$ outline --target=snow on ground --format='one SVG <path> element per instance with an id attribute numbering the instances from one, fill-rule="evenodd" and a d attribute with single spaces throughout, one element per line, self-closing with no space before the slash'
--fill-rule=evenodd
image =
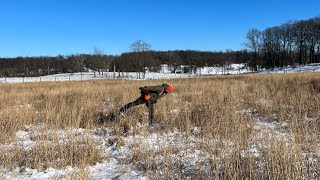
<path id="1" fill-rule="evenodd" d="M 95 179 L 111 179 L 115 178 L 126 179 L 146 179 L 142 173 L 134 169 L 134 166 L 129 164 L 122 164 L 119 159 L 122 155 L 123 158 L 129 151 L 128 147 L 120 149 L 117 148 L 116 143 L 110 146 L 110 140 L 116 138 L 109 135 L 110 130 L 106 129 L 97 129 L 93 130 L 79 129 L 57 130 L 44 130 L 47 128 L 42 124 L 40 125 L 33 125 L 25 126 L 25 130 L 16 132 L 16 137 L 14 141 L 0 146 L 0 149 L 11 149 L 17 146 L 21 147 L 25 151 L 29 151 L 34 148 L 38 144 L 42 142 L 38 141 L 34 141 L 29 137 L 36 135 L 49 135 L 53 136 L 56 135 L 67 144 L 69 140 L 66 134 L 73 134 L 79 139 L 87 137 L 91 138 L 95 142 L 106 157 L 110 156 L 111 157 L 88 168 L 90 178 Z M 69 166 L 63 169 L 55 169 L 51 167 L 48 168 L 44 171 L 40 171 L 23 166 L 24 167 L 18 167 L 11 171 L 9 171 L 0 167 L 0 178 L 9 179 L 58 179 L 71 177 L 72 174 L 81 171 L 77 168 Z M 130 141 L 132 139 L 126 139 L 126 141 Z M 54 143 L 50 141 L 46 143 Z"/>
<path id="2" fill-rule="evenodd" d="M 303 145 L 295 143 L 295 138 L 293 134 L 288 130 L 288 123 L 286 122 L 279 123 L 275 114 L 271 116 L 267 116 L 260 114 L 255 108 L 250 108 L 239 112 L 245 115 L 250 119 L 254 121 L 254 135 L 251 140 L 250 145 L 249 152 L 249 156 L 252 155 L 256 157 L 261 157 L 262 149 L 269 148 L 274 148 L 274 143 L 280 142 L 285 144 L 286 148 L 290 151 L 292 150 L 294 146 L 299 147 L 299 145 L 303 152 Z M 306 150 L 301 154 L 308 162 L 310 170 L 311 179 L 315 178 L 318 179 L 318 166 L 317 168 L 318 159 L 320 156 L 320 144 L 316 144 L 316 150 L 312 152 L 310 150 Z M 305 117 L 304 121 L 306 122 L 315 120 L 314 119 Z M 245 157 L 246 152 L 242 153 Z"/>
<path id="3" fill-rule="evenodd" d="M 46 124 L 30 125 L 25 126 L 23 130 L 16 132 L 16 136 L 10 143 L 0 144 L 0 149 L 11 149 L 17 146 L 21 147 L 25 151 L 29 151 L 42 142 L 33 140 L 31 137 L 37 135 L 47 135 L 59 137 L 64 143 L 69 143 L 68 135 L 72 134 L 76 137 L 80 139 L 87 137 L 93 141 L 104 155 L 103 161 L 97 163 L 87 168 L 89 178 L 101 180 L 106 179 L 146 179 L 156 177 L 169 171 L 164 164 L 166 158 L 163 152 L 167 151 L 173 153 L 167 153 L 174 162 L 179 162 L 183 178 L 189 178 L 191 173 L 200 170 L 206 172 L 210 172 L 211 165 L 213 158 L 221 158 L 230 156 L 234 150 L 233 143 L 225 139 L 221 141 L 221 138 L 209 139 L 205 142 L 201 138 L 202 128 L 195 127 L 188 133 L 176 130 L 166 133 L 158 132 L 156 126 L 150 127 L 146 124 L 139 124 L 138 122 L 136 129 L 128 132 L 127 136 L 115 136 L 112 130 L 104 127 L 95 129 L 83 129 L 47 130 Z M 288 132 L 286 123 L 278 123 L 275 116 L 269 117 L 261 115 L 257 110 L 252 108 L 236 112 L 246 115 L 249 119 L 254 121 L 254 135 L 250 141 L 250 147 L 242 152 L 241 156 L 253 156 L 257 158 L 261 157 L 261 149 L 268 147 L 276 140 L 283 142 L 290 146 L 292 145 L 292 135 Z M 62 169 L 57 169 L 50 167 L 43 171 L 24 166 L 9 170 L 0 167 L 0 179 L 60 179 L 69 178 L 82 170 L 68 166 Z M 214 156 L 204 148 L 200 148 L 204 143 L 215 149 L 219 148 L 219 146 L 228 147 L 220 156 Z M 153 172 L 146 174 L 145 169 L 147 167 L 145 155 L 154 159 L 151 160 L 158 169 Z M 142 162 L 136 161 L 132 161 L 137 154 L 143 157 Z M 308 153 L 304 156 L 311 156 Z M 141 129 L 142 131 L 136 130 Z"/>
<path id="4" fill-rule="evenodd" d="M 182 78 L 186 78 L 193 77 L 196 75 L 189 74 L 185 74 L 165 73 L 154 73 L 152 72 L 146 73 L 144 78 L 142 78 L 142 72 L 140 75 L 140 79 L 138 75 L 138 74 L 134 72 L 126 73 L 120 73 L 120 77 L 118 73 L 115 74 L 115 75 L 111 72 L 104 72 L 103 75 L 96 72 L 97 73 L 91 72 L 85 72 L 81 73 L 71 73 L 57 74 L 44 76 L 36 77 L 4 77 L 0 78 L 0 83 L 21 83 L 32 82 L 65 81 L 78 81 L 83 80 L 104 79 L 119 79 L 134 80 L 161 79 Z"/>
<path id="5" fill-rule="evenodd" d="M 201 76 L 206 75 L 215 75 L 232 74 L 243 74 L 250 73 L 249 69 L 247 68 L 246 68 L 245 64 L 231 64 L 230 66 L 224 67 L 206 67 L 198 68 L 196 72 L 196 74 Z"/>
<path id="6" fill-rule="evenodd" d="M 188 177 L 191 172 L 202 166 L 206 167 L 210 161 L 211 156 L 205 149 L 199 149 L 200 145 L 200 138 L 199 134 L 201 130 L 198 128 L 194 128 L 191 135 L 176 130 L 168 133 L 156 133 L 154 127 L 138 124 L 141 129 L 148 129 L 150 130 L 140 134 L 132 133 L 132 135 L 117 137 L 112 135 L 112 130 L 106 128 L 88 129 L 47 130 L 44 124 L 32 125 L 25 126 L 24 130 L 18 131 L 14 140 L 9 143 L 0 145 L 0 150 L 9 149 L 19 146 L 25 151 L 29 151 L 42 142 L 32 140 L 31 136 L 40 135 L 46 135 L 57 136 L 65 143 L 69 142 L 67 134 L 74 134 L 79 139 L 87 137 L 94 141 L 105 156 L 104 160 L 87 168 L 90 179 L 147 179 L 147 176 L 143 170 L 147 165 L 142 163 L 146 161 L 143 153 L 147 153 L 152 157 L 155 164 L 158 168 L 157 173 L 165 173 L 166 169 L 162 169 L 164 159 L 163 152 L 168 151 L 175 151 L 171 154 L 169 153 L 170 158 L 180 163 L 185 177 Z M 62 169 L 55 169 L 50 167 L 43 171 L 39 171 L 26 166 L 22 166 L 10 171 L 0 167 L 0 178 L 7 179 L 56 179 L 67 178 L 80 171 L 78 168 L 69 166 Z M 142 153 L 143 161 L 140 163 L 135 163 L 131 160 L 136 153 Z M 212 146 L 218 146 L 219 142 L 216 140 L 209 140 Z M 225 145 L 232 146 L 232 142 L 224 141 Z M 151 174 L 151 176 L 157 176 L 158 174 Z"/>
<path id="7" fill-rule="evenodd" d="M 320 63 L 312 63 L 314 64 L 310 64 L 302 66 L 290 67 L 290 66 L 282 68 L 276 68 L 269 70 L 264 69 L 259 71 L 259 73 L 265 74 L 272 73 L 289 73 L 306 72 L 315 72 L 313 71 L 319 72 L 320 70 Z"/>
<path id="8" fill-rule="evenodd" d="M 217 137 L 214 139 L 206 139 L 206 143 L 201 137 L 202 129 L 194 126 L 189 133 L 176 130 L 166 133 L 157 131 L 157 126 L 150 127 L 146 124 L 139 124 L 138 122 L 136 129 L 128 132 L 126 136 L 115 136 L 112 130 L 104 127 L 95 129 L 80 129 L 48 130 L 45 124 L 30 125 L 24 126 L 24 129 L 16 132 L 16 136 L 11 142 L 4 144 L 0 144 L 0 151 L 4 149 L 11 149 L 18 146 L 22 148 L 26 152 L 31 150 L 41 142 L 30 138 L 36 135 L 44 135 L 57 136 L 65 143 L 69 142 L 70 134 L 79 139 L 88 138 L 92 140 L 103 154 L 104 159 L 102 161 L 90 166 L 86 169 L 90 179 L 96 179 L 100 180 L 107 179 L 146 179 L 156 177 L 169 171 L 164 165 L 165 159 L 169 158 L 164 156 L 166 150 L 173 153 L 167 153 L 171 160 L 180 164 L 181 171 L 184 178 L 189 178 L 191 173 L 200 170 L 210 173 L 212 160 L 230 156 L 234 151 L 233 143 L 225 139 L 221 141 L 221 138 Z M 262 155 L 260 150 L 270 146 L 275 140 L 286 143 L 288 146 L 292 146 L 292 135 L 288 132 L 286 122 L 281 124 L 276 121 L 276 117 L 269 117 L 261 115 L 257 110 L 252 108 L 236 112 L 246 115 L 250 120 L 254 121 L 254 135 L 250 141 L 250 147 L 242 152 L 243 157 L 252 156 L 258 158 Z M 69 178 L 82 170 L 68 166 L 62 169 L 57 169 L 50 167 L 43 171 L 24 166 L 9 170 L 0 167 L 0 179 L 60 179 Z M 204 148 L 200 148 L 204 143 L 217 150 L 219 146 L 228 147 L 220 156 L 214 156 Z M 148 162 L 144 156 L 148 156 L 157 169 L 153 172 L 146 174 L 145 169 L 148 165 L 144 163 Z M 143 161 L 132 161 L 137 154 L 143 157 Z M 309 157 L 309 154 L 304 155 Z"/>
<path id="9" fill-rule="evenodd" d="M 279 124 L 275 115 L 271 117 L 264 116 L 258 113 L 256 109 L 250 108 L 251 109 L 244 110 L 240 112 L 248 117 L 255 122 L 253 127 L 254 131 L 254 135 L 251 140 L 251 147 L 249 150 L 249 154 L 251 154 L 256 157 L 262 156 L 261 155 L 261 149 L 263 149 L 266 147 L 270 147 L 272 143 L 275 139 L 281 142 L 289 143 L 292 141 L 292 137 L 287 130 L 287 126 L 286 122 Z"/>
<path id="10" fill-rule="evenodd" d="M 133 72 L 123 73 L 104 72 L 99 74 L 98 72 L 69 73 L 61 74 L 57 74 L 38 77 L 14 77 L 6 78 L 4 77 L 0 78 L 0 83 L 16 83 L 31 82 L 54 81 L 77 81 L 81 80 L 102 79 L 125 79 L 129 80 L 146 79 L 160 79 L 183 78 L 188 78 L 198 76 L 218 75 L 231 74 L 241 74 L 252 73 L 246 68 L 245 64 L 232 64 L 227 67 L 208 67 L 198 68 L 194 74 L 186 73 L 171 73 L 167 66 L 162 66 L 163 69 L 159 73 L 151 72 L 147 72 L 144 77 L 140 73 L 140 79 L 138 73 Z M 264 69 L 257 72 L 259 73 L 265 74 L 270 73 L 290 73 L 295 72 L 316 71 L 320 71 L 320 63 L 316 63 L 303 66 L 291 67 L 279 68 L 275 68 L 272 70 L 268 70 Z"/>

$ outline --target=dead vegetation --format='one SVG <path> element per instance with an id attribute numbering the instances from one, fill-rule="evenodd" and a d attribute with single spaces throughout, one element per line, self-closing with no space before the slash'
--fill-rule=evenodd
<path id="1" fill-rule="evenodd" d="M 92 132 L 101 127 L 97 122 L 99 112 L 110 112 L 137 98 L 139 94 L 138 87 L 146 85 L 156 85 L 165 82 L 173 85 L 175 89 L 174 93 L 160 100 L 156 105 L 155 120 L 158 127 L 151 129 L 139 125 L 147 123 L 147 111 L 145 106 L 134 107 L 117 122 L 106 124 L 104 128 L 111 130 L 109 135 L 115 137 L 116 141 L 109 140 L 109 146 L 113 146 L 117 142 L 117 149 L 126 146 L 130 151 L 127 157 L 119 159 L 123 164 L 133 163 L 137 169 L 152 179 L 175 179 L 186 178 L 205 179 L 209 178 L 230 179 L 298 179 L 319 178 L 319 162 L 320 108 L 319 73 L 300 73 L 296 74 L 227 76 L 168 80 L 136 81 L 114 81 L 108 80 L 73 82 L 6 84 L 0 85 L 0 166 L 10 170 L 21 165 L 41 170 L 49 167 L 62 168 L 70 165 L 84 169 L 88 166 L 108 159 L 100 144 L 92 138 L 76 138 L 74 132 L 63 136 L 55 134 L 51 135 L 48 131 L 65 131 L 82 128 L 88 131 Z M 17 132 L 25 132 L 32 129 L 25 129 L 29 125 L 46 127 L 37 131 L 30 139 L 34 142 L 40 142 L 30 149 L 26 149 L 18 143 Z M 155 133 L 167 139 L 153 139 L 155 142 L 143 143 L 144 139 L 154 136 Z M 84 170 L 83 174 L 79 173 L 73 174 L 74 177 L 88 177 L 88 171 Z M 134 139 L 134 143 L 126 140 L 131 135 Z"/>

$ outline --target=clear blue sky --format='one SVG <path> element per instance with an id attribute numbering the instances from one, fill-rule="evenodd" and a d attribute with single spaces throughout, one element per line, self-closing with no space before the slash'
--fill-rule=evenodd
<path id="1" fill-rule="evenodd" d="M 55 56 L 59 54 L 66 55 L 84 53 L 93 53 L 94 47 L 101 50 L 106 54 L 115 55 L 130 51 L 129 45 L 137 40 L 142 40 L 150 44 L 153 50 L 184 50 L 219 51 L 228 49 L 237 50 L 245 49 L 242 43 L 246 42 L 246 34 L 251 27 L 263 30 L 268 27 L 277 26 L 291 20 L 299 20 L 312 18 L 320 15 L 320 0 L 314 0 L 185 0 L 0 0 L 0 57 L 33 56 Z"/>

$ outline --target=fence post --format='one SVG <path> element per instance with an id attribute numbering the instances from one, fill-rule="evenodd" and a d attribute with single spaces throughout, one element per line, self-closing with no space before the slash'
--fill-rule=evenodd
<path id="1" fill-rule="evenodd" d="M 39 77 L 40 79 L 40 83 L 41 81 L 41 76 Z"/>
<path id="2" fill-rule="evenodd" d="M 5 79 L 5 83 L 7 83 L 6 77 L 4 77 Z"/>

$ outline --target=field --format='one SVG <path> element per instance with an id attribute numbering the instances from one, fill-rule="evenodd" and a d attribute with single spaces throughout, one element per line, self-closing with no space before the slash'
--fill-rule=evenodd
<path id="1" fill-rule="evenodd" d="M 320 175 L 320 144 L 319 140 L 320 130 L 320 72 L 309 73 L 238 75 L 177 79 L 137 81 L 119 80 L 99 80 L 10 84 L 0 84 L 0 179 L 19 179 L 23 178 L 46 179 L 110 179 L 114 178 L 127 179 L 295 179 L 318 179 Z M 164 83 L 173 84 L 175 92 L 159 100 L 156 105 L 155 120 L 157 125 L 149 126 L 147 120 L 147 110 L 145 106 L 134 107 L 116 122 L 106 123 L 102 125 L 97 122 L 99 112 L 108 113 L 139 97 L 138 87 L 149 85 L 156 85 Z"/>

